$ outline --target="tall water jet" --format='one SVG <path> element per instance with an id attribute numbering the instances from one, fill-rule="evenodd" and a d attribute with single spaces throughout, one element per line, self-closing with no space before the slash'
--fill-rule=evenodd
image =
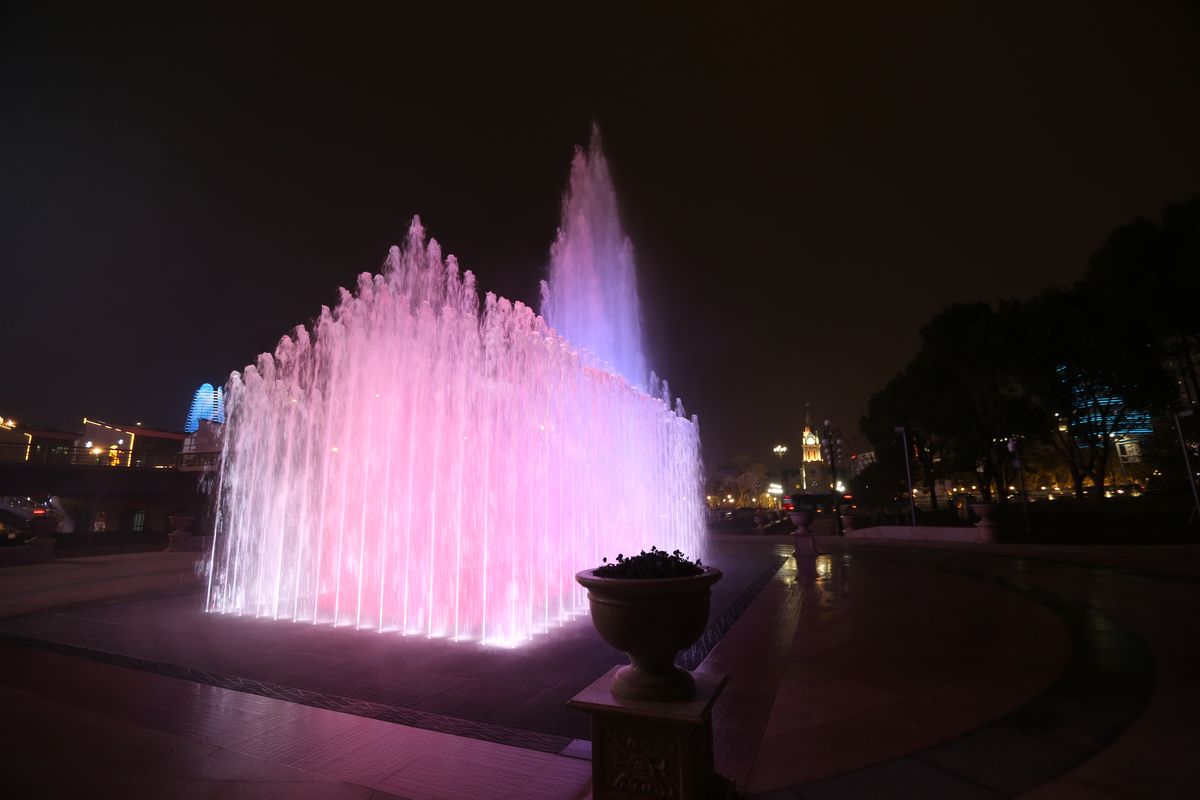
<path id="1" fill-rule="evenodd" d="M 568 342 L 527 306 L 487 294 L 481 305 L 472 272 L 462 272 L 415 219 L 405 244 L 391 250 L 380 275 L 361 274 L 355 292 L 343 289 L 336 308 L 323 308 L 311 331 L 301 325 L 274 350 L 229 378 L 214 546 L 210 554 L 207 606 L 211 611 L 506 644 L 518 643 L 587 607 L 572 575 L 605 557 L 651 545 L 697 552 L 701 523 L 698 425 L 657 386 L 649 394 L 604 366 L 614 362 Z M 581 250 L 569 235 L 555 244 L 555 262 Z M 553 296 L 573 308 L 581 303 L 565 297 L 554 282 Z M 579 198 L 580 207 L 592 209 L 594 199 Z"/>
<path id="2" fill-rule="evenodd" d="M 598 128 L 594 127 L 587 150 L 577 149 L 572 161 L 569 185 L 563 201 L 561 225 L 552 248 L 548 279 L 541 284 L 542 314 L 553 329 L 573 344 L 591 352 L 612 370 L 645 389 L 650 382 L 643 347 L 633 249 L 620 224 L 615 192 L 601 146 Z"/>

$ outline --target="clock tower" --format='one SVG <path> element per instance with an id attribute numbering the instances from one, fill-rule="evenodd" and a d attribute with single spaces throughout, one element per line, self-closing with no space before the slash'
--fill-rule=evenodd
<path id="1" fill-rule="evenodd" d="M 807 492 L 810 474 L 815 479 L 820 471 L 816 466 L 822 459 L 820 440 L 817 434 L 812 430 L 810 415 L 806 405 L 806 415 L 804 428 L 801 436 L 802 452 L 802 487 Z M 814 480 L 814 486 L 819 485 L 819 481 Z"/>
<path id="2" fill-rule="evenodd" d="M 817 462 L 821 461 L 820 443 L 818 438 L 807 425 L 802 435 L 803 449 L 803 462 Z"/>
<path id="3" fill-rule="evenodd" d="M 805 424 L 802 435 L 803 462 L 818 462 L 822 461 L 820 444 L 818 436 L 812 431 L 810 416 L 806 409 L 806 415 Z"/>

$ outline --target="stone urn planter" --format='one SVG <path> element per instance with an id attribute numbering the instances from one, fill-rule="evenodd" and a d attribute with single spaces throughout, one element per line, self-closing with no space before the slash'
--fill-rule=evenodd
<path id="1" fill-rule="evenodd" d="M 994 519 L 995 509 L 995 504 L 972 504 L 971 509 L 974 514 L 980 518 L 975 527 L 980 531 L 982 541 L 986 543 L 996 542 L 996 530 L 997 524 Z"/>
<path id="2" fill-rule="evenodd" d="M 676 654 L 696 641 L 704 631 L 708 618 L 711 586 L 722 577 L 722 570 L 702 566 L 699 574 L 674 577 L 615 578 L 596 576 L 597 568 L 576 573 L 576 580 L 587 589 L 593 624 L 604 640 L 630 657 L 630 664 L 617 672 L 611 683 L 612 695 L 629 700 L 676 701 L 689 700 L 695 695 L 695 682 L 690 672 L 674 665 Z"/>
<path id="3" fill-rule="evenodd" d="M 186 543 L 190 535 L 189 530 L 196 518 L 194 514 L 183 512 L 169 515 L 168 521 L 172 527 L 172 531 L 168 536 L 168 546 L 165 552 L 176 552 L 186 550 Z"/>
<path id="4" fill-rule="evenodd" d="M 787 512 L 790 520 L 796 527 L 795 535 L 808 535 L 810 526 L 813 520 L 813 511 L 810 509 L 804 509 Z"/>

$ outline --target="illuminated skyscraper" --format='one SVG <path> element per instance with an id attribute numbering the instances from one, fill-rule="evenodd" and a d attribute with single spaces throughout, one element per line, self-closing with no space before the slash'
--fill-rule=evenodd
<path id="1" fill-rule="evenodd" d="M 185 433 L 193 433 L 197 431 L 200 420 L 209 420 L 219 423 L 225 423 L 223 392 L 223 387 L 214 388 L 210 383 L 204 383 L 196 391 L 187 416 L 184 429 Z"/>

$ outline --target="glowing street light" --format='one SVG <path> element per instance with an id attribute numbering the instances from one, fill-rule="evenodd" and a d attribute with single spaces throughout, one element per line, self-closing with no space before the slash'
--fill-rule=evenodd
<path id="1" fill-rule="evenodd" d="M 773 448 L 773 452 L 779 457 L 780 463 L 780 490 L 779 494 L 783 495 L 783 487 L 786 483 L 782 462 L 783 456 L 787 453 L 788 449 L 786 445 L 778 444 Z"/>
<path id="2" fill-rule="evenodd" d="M 910 518 L 912 526 L 916 527 L 915 505 L 911 474 L 911 452 L 908 447 L 906 426 L 896 426 L 894 429 L 896 433 L 900 433 L 902 437 L 902 444 L 905 454 L 905 459 L 906 473 L 909 490 Z"/>

